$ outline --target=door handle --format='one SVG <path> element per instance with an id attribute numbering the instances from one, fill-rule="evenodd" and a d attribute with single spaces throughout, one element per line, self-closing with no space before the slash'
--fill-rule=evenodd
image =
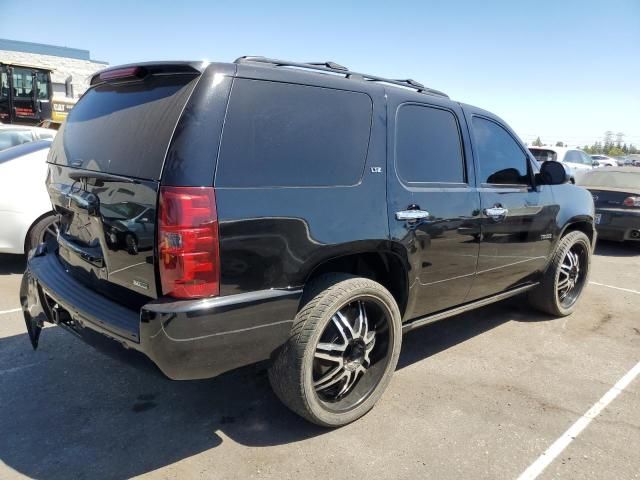
<path id="1" fill-rule="evenodd" d="M 429 212 L 423 210 L 417 209 L 411 209 L 409 210 L 405 210 L 396 212 L 395 215 L 397 220 L 413 221 L 426 218 L 430 216 Z"/>
<path id="2" fill-rule="evenodd" d="M 502 220 L 506 217 L 508 213 L 508 209 L 505 208 L 498 204 L 492 207 L 484 209 L 484 214 L 488 217 L 492 219 L 497 221 Z"/>

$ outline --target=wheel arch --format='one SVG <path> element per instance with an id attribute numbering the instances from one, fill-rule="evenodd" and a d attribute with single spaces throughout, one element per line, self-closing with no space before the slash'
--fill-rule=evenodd
<path id="1" fill-rule="evenodd" d="M 385 249 L 363 250 L 342 254 L 325 259 L 317 263 L 306 276 L 304 283 L 304 289 L 317 277 L 328 273 L 347 273 L 371 279 L 381 284 L 392 294 L 398 305 L 401 315 L 405 312 L 407 306 L 409 293 L 408 274 L 408 266 L 401 256 L 390 248 Z"/>
<path id="2" fill-rule="evenodd" d="M 573 218 L 566 222 L 558 237 L 558 241 L 567 234 L 572 231 L 581 231 L 586 234 L 593 248 L 597 237 L 592 217 L 587 215 L 581 215 Z"/>
<path id="3" fill-rule="evenodd" d="M 25 234 L 23 241 L 23 250 L 26 255 L 28 253 L 27 248 L 28 240 L 31 233 L 35 225 L 39 222 L 45 218 L 49 216 L 55 215 L 55 211 L 51 210 L 42 214 L 33 220 L 29 226 Z"/>

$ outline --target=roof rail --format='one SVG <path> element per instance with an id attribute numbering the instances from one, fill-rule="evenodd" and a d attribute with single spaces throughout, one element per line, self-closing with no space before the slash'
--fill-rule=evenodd
<path id="1" fill-rule="evenodd" d="M 302 63 L 268 58 L 261 56 L 245 56 L 237 58 L 234 63 L 238 64 L 253 63 L 260 63 L 267 64 L 278 67 L 283 66 L 300 68 L 319 71 L 328 72 L 344 75 L 346 78 L 390 84 L 416 90 L 419 93 L 424 93 L 449 98 L 448 95 L 440 91 L 426 87 L 422 84 L 414 80 L 410 79 L 399 80 L 397 79 L 389 79 L 373 75 L 354 72 L 341 65 L 331 61 Z"/>

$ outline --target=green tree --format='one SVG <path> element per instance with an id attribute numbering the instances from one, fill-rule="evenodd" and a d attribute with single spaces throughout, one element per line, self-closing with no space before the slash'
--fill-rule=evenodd
<path id="1" fill-rule="evenodd" d="M 540 147 L 544 145 L 543 144 L 539 136 L 538 136 L 534 142 L 531 144 L 534 146 Z"/>
<path id="2" fill-rule="evenodd" d="M 615 157 L 618 156 L 623 156 L 626 154 L 625 153 L 622 149 L 615 146 L 612 147 L 612 148 L 608 150 L 606 154 L 609 156 Z"/>

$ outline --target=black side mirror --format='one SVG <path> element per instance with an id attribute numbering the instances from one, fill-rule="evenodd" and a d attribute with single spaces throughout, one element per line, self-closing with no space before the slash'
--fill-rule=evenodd
<path id="1" fill-rule="evenodd" d="M 553 161 L 544 161 L 540 168 L 540 173 L 536 176 L 539 184 L 558 185 L 566 183 L 570 181 L 570 175 L 565 166 L 561 162 Z"/>
<path id="2" fill-rule="evenodd" d="M 592 163 L 593 168 L 594 167 L 598 167 L 599 166 L 599 162 L 596 160 L 595 159 Z"/>

